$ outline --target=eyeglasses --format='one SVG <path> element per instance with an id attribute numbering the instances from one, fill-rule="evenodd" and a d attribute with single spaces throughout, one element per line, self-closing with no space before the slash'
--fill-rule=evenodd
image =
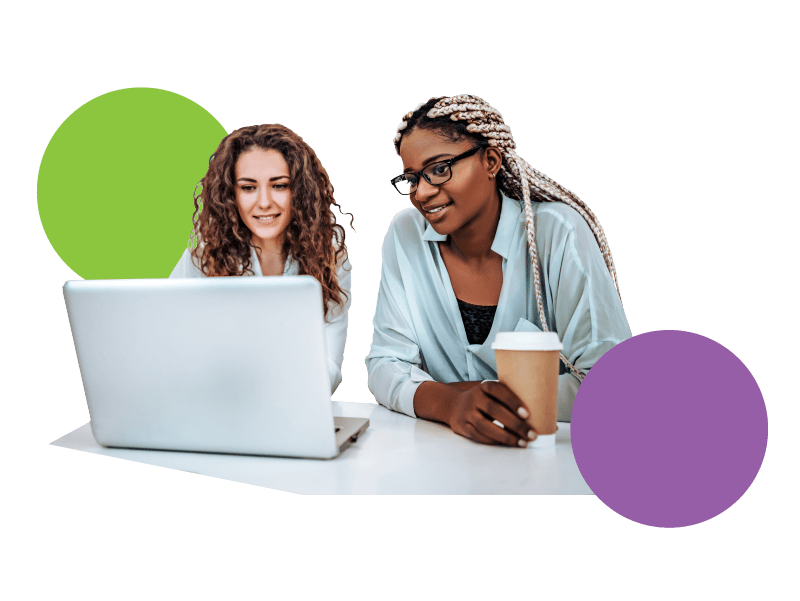
<path id="1" fill-rule="evenodd" d="M 485 146 L 479 145 L 457 156 L 442 162 L 437 162 L 427 166 L 421 171 L 414 173 L 405 173 L 396 177 L 391 180 L 392 184 L 401 195 L 409 195 L 417 189 L 420 180 L 420 176 L 425 178 L 428 183 L 434 186 L 438 186 L 445 183 L 451 179 L 452 175 L 452 165 L 459 161 L 472 155 Z"/>

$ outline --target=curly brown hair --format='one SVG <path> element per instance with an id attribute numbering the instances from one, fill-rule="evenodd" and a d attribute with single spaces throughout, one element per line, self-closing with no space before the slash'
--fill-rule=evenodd
<path id="1" fill-rule="evenodd" d="M 254 148 L 280 151 L 289 167 L 293 217 L 285 232 L 283 251 L 298 263 L 299 273 L 313 276 L 321 283 L 323 295 L 323 307 L 326 312 L 331 302 L 343 307 L 346 293 L 340 288 L 337 278 L 337 267 L 347 256 L 344 228 L 337 223 L 332 207 L 336 206 L 342 214 L 350 215 L 352 228 L 353 214 L 343 212 L 333 196 L 334 189 L 324 168 L 311 147 L 298 135 L 279 123 L 240 128 L 224 138 L 210 160 L 208 171 L 196 188 L 194 196 L 193 233 L 190 245 L 193 258 L 205 276 L 237 276 L 254 273 L 251 262 L 251 233 L 239 215 L 235 195 L 235 167 L 240 154 Z"/>

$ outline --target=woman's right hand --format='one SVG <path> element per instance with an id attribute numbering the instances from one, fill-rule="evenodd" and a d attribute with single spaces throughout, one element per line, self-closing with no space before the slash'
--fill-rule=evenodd
<path id="1" fill-rule="evenodd" d="M 536 438 L 536 434 L 528 421 L 529 413 L 520 399 L 505 385 L 495 381 L 486 381 L 461 392 L 451 401 L 447 423 L 455 433 L 483 444 L 523 447 Z M 503 427 L 498 426 L 494 421 L 501 423 Z"/>

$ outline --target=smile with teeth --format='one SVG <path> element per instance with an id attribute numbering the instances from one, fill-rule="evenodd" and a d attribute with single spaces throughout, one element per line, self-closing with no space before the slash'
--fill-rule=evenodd
<path id="1" fill-rule="evenodd" d="M 433 209 L 427 210 L 426 209 L 426 213 L 430 214 L 434 214 L 440 212 L 444 209 L 448 207 L 452 204 L 452 200 L 451 202 L 445 205 L 442 205 Z"/>
<path id="2" fill-rule="evenodd" d="M 277 215 L 259 216 L 254 216 L 255 219 L 264 222 L 270 222 L 279 216 L 279 214 L 275 214 Z"/>

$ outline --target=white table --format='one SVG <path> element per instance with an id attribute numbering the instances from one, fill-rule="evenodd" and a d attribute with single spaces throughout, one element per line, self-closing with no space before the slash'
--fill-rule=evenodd
<path id="1" fill-rule="evenodd" d="M 396 413 L 376 404 L 333 402 L 334 416 L 365 417 L 371 421 L 369 427 L 356 443 L 334 460 L 313 460 L 214 454 L 105 448 L 97 444 L 87 424 L 55 441 L 53 445 L 291 492 L 306 494 L 593 494 L 582 478 L 575 461 L 570 440 L 570 423 L 560 423 L 554 448 L 522 449 L 481 445 L 456 435 L 446 426 Z"/>

